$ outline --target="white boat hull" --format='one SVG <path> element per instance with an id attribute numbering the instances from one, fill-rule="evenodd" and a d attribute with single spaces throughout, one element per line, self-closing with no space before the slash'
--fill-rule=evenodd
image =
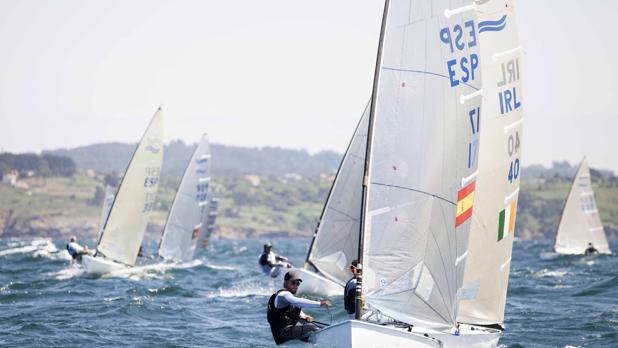
<path id="1" fill-rule="evenodd" d="M 298 294 L 311 294 L 329 297 L 334 296 L 344 296 L 344 288 L 337 283 L 324 277 L 317 273 L 301 268 L 292 269 L 299 274 L 302 280 L 302 283 L 298 290 Z"/>
<path id="2" fill-rule="evenodd" d="M 585 249 L 579 248 L 575 248 L 565 247 L 555 246 L 555 251 L 557 254 L 564 255 L 585 255 Z M 595 254 L 611 254 L 611 252 L 607 251 L 599 251 Z"/>
<path id="3" fill-rule="evenodd" d="M 96 257 L 88 255 L 82 255 L 82 264 L 87 274 L 101 275 L 109 273 L 116 271 L 123 270 L 128 268 L 127 266 L 101 257 Z"/>
<path id="4" fill-rule="evenodd" d="M 452 347 L 483 348 L 496 347 L 500 336 L 500 331 L 482 328 L 472 328 L 466 325 L 461 325 L 461 333 L 457 336 L 450 332 L 442 332 L 414 327 L 409 332 L 407 327 L 401 328 L 390 325 L 380 325 L 368 322 L 355 320 L 348 320 L 320 330 L 316 332 L 310 337 L 310 341 L 320 347 L 436 347 Z"/>

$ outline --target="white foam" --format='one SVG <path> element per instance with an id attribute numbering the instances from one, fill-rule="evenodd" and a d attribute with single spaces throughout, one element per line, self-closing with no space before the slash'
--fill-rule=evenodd
<path id="1" fill-rule="evenodd" d="M 55 246 L 50 239 L 36 239 L 27 244 L 20 242 L 15 242 L 9 243 L 10 249 L 0 250 L 0 256 L 10 255 L 24 253 L 33 253 L 36 257 L 44 256 L 48 255 L 52 253 L 58 252 L 58 250 Z"/>
<path id="2" fill-rule="evenodd" d="M 66 280 L 84 274 L 84 269 L 80 267 L 76 264 L 72 264 L 72 265 L 65 269 L 63 269 L 57 272 L 52 272 L 44 274 L 47 276 L 51 276 L 58 280 Z"/>
<path id="3" fill-rule="evenodd" d="M 204 265 L 212 269 L 219 270 L 223 270 L 236 271 L 241 269 L 242 268 L 234 266 L 226 265 L 219 265 L 208 262 L 204 262 Z"/>
<path id="4" fill-rule="evenodd" d="M 536 272 L 536 274 L 534 275 L 541 277 L 563 277 L 569 273 L 566 271 L 553 270 L 543 269 L 543 270 Z"/>
<path id="5" fill-rule="evenodd" d="M 171 269 L 186 269 L 195 267 L 204 263 L 200 260 L 193 260 L 193 261 L 177 263 L 178 262 L 163 262 L 147 265 L 143 265 L 122 269 L 103 275 L 103 277 L 116 277 L 125 278 L 133 280 L 154 279 L 160 279 L 164 278 L 164 273 Z"/>
<path id="6" fill-rule="evenodd" d="M 271 286 L 267 287 L 263 286 L 255 286 L 255 284 L 237 284 L 229 288 L 220 288 L 216 291 L 211 292 L 206 295 L 207 298 L 216 298 L 220 297 L 227 298 L 240 298 L 252 296 L 270 296 L 273 292 L 273 287 Z"/>

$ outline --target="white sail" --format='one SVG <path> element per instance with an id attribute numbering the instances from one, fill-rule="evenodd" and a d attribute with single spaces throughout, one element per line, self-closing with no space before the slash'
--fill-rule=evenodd
<path id="1" fill-rule="evenodd" d="M 483 89 L 482 111 L 480 115 L 480 143 L 477 185 L 463 288 L 458 317 L 459 322 L 486 325 L 503 323 L 507 292 L 519 186 L 522 149 L 522 113 L 521 50 L 518 39 L 513 6 L 510 0 L 492 0 L 481 4 L 477 8 Z M 477 122 L 479 115 L 471 115 Z"/>
<path id="2" fill-rule="evenodd" d="M 158 186 L 163 157 L 163 137 L 162 114 L 160 108 L 155 114 L 138 146 L 134 153 L 120 185 L 103 232 L 97 247 L 97 252 L 114 261 L 132 266 L 135 262 L 149 218 L 150 212 L 154 207 Z"/>
<path id="3" fill-rule="evenodd" d="M 349 267 L 351 261 L 358 258 L 358 245 L 362 196 L 362 181 L 364 170 L 369 110 L 369 104 L 365 109 L 342 161 L 328 198 L 308 256 L 308 261 L 322 274 L 343 286 L 352 277 Z"/>
<path id="4" fill-rule="evenodd" d="M 611 254 L 597 207 L 591 183 L 589 167 L 586 158 L 584 157 L 577 172 L 564 206 L 556 236 L 555 247 L 556 252 L 566 254 L 584 254 L 589 242 L 597 249 L 599 253 Z"/>
<path id="5" fill-rule="evenodd" d="M 163 233 L 159 249 L 159 255 L 165 258 L 180 260 L 191 260 L 198 244 L 207 231 L 207 221 L 209 196 L 208 192 L 210 177 L 211 157 L 209 144 L 206 135 L 204 135 L 194 152 L 186 169 L 174 199 Z"/>
<path id="6" fill-rule="evenodd" d="M 113 189 L 110 185 L 106 185 L 106 188 L 103 200 L 102 207 L 100 222 L 99 224 L 97 240 L 99 240 L 104 228 L 112 206 L 114 201 L 114 197 L 115 197 Z"/>
<path id="7" fill-rule="evenodd" d="M 391 0 L 387 12 L 381 56 L 378 60 L 370 125 L 368 182 L 364 215 L 364 234 L 362 251 L 363 277 L 362 293 L 369 307 L 397 320 L 430 328 L 453 327 L 456 319 L 458 292 L 462 283 L 474 191 L 478 144 L 478 126 L 470 122 L 470 113 L 479 111 L 481 104 L 481 79 L 475 11 L 462 11 L 445 17 L 446 12 L 455 8 L 469 7 L 473 1 L 433 1 Z"/>

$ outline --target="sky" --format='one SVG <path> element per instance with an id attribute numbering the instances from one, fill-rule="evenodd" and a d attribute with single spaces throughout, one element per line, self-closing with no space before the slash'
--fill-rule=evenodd
<path id="1" fill-rule="evenodd" d="M 376 0 L 316 0 L 308 2 L 275 0 L 181 1 L 157 0 L 1 0 L 0 11 L 0 150 L 19 153 L 80 146 L 103 142 L 137 143 L 157 106 L 163 106 L 167 141 L 178 139 L 194 144 L 205 131 L 212 142 L 244 146 L 276 146 L 307 150 L 313 153 L 323 150 L 343 152 L 371 93 L 383 3 Z M 614 24 L 618 0 L 521 0 L 515 2 L 521 44 L 523 48 L 524 120 L 523 163 L 548 165 L 559 159 L 576 163 L 586 154 L 591 166 L 618 171 L 618 157 L 611 151 L 618 149 L 618 108 L 614 107 L 618 94 L 618 31 Z"/>

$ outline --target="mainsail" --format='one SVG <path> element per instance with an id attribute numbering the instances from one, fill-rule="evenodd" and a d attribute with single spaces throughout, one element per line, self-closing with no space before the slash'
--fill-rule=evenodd
<path id="1" fill-rule="evenodd" d="M 154 115 L 129 164 L 119 188 L 97 247 L 97 252 L 112 260 L 129 265 L 134 265 L 148 221 L 150 213 L 154 208 L 163 158 L 163 136 L 162 113 L 160 108 Z"/>
<path id="2" fill-rule="evenodd" d="M 475 188 L 479 129 L 477 120 L 469 116 L 481 111 L 481 78 L 479 62 L 479 46 L 475 11 L 463 11 L 444 16 L 451 9 L 468 7 L 473 1 L 434 1 L 399 0 L 387 2 L 374 83 L 366 168 L 366 188 L 362 223 L 361 258 L 363 269 L 362 293 L 368 306 L 399 321 L 431 328 L 451 327 L 455 324 L 459 290 L 462 283 Z"/>
<path id="3" fill-rule="evenodd" d="M 362 192 L 362 181 L 364 168 L 367 133 L 370 106 L 368 105 L 365 109 L 342 161 L 324 208 L 314 239 L 308 254 L 308 262 L 326 277 L 342 285 L 346 283 L 351 276 L 349 269 L 350 262 L 358 257 L 358 245 Z"/>
<path id="4" fill-rule="evenodd" d="M 209 197 L 208 192 L 210 177 L 211 157 L 209 144 L 206 135 L 204 135 L 194 152 L 192 157 L 184 173 L 169 214 L 167 220 L 161 240 L 159 250 L 159 255 L 165 258 L 180 260 L 188 260 L 192 258 L 202 234 L 207 234 L 207 218 Z"/>
<path id="5" fill-rule="evenodd" d="M 503 323 L 508 283 L 520 178 L 520 168 L 522 149 L 522 85 L 520 72 L 521 54 L 517 33 L 514 10 L 510 0 L 492 0 L 477 7 L 483 90 L 482 111 L 480 117 L 480 143 L 478 173 L 476 183 L 478 192 L 475 198 L 473 216 L 458 320 L 465 323 L 486 325 Z M 478 122 L 480 115 L 473 115 Z"/>
<path id="6" fill-rule="evenodd" d="M 557 253 L 572 254 L 584 254 L 589 242 L 597 249 L 599 253 L 611 253 L 604 231 L 597 207 L 591 183 L 589 167 L 585 156 L 579 167 L 564 206 L 556 236 L 555 249 Z"/>

